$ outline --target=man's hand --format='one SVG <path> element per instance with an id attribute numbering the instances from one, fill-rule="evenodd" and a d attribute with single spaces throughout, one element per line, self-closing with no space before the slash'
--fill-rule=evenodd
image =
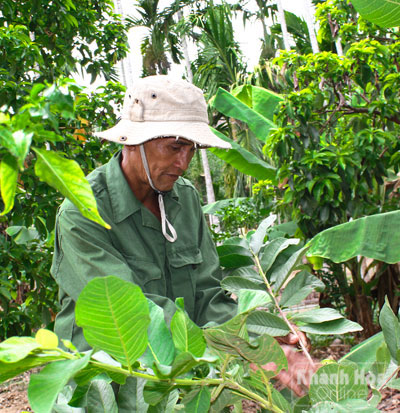
<path id="1" fill-rule="evenodd" d="M 318 367 L 316 363 L 311 363 L 309 359 L 300 351 L 294 347 L 286 344 L 280 346 L 283 350 L 287 359 L 288 365 L 288 370 L 283 370 L 275 377 L 281 384 L 290 389 L 298 396 L 303 396 L 310 385 L 310 381 L 311 377 Z"/>
<path id="2" fill-rule="evenodd" d="M 310 343 L 305 334 L 297 330 L 298 336 L 292 333 L 290 333 L 283 337 L 276 337 L 276 340 L 280 343 L 288 362 L 288 370 L 283 370 L 275 377 L 283 387 L 287 387 L 293 391 L 298 396 L 303 396 L 308 388 L 312 374 L 317 370 L 318 366 L 317 364 L 310 361 L 303 352 L 299 351 L 297 347 L 299 343 L 299 337 L 306 345 L 308 351 L 310 348 Z M 275 370 L 276 366 L 275 363 L 269 363 L 261 367 L 267 370 Z M 257 370 L 256 366 L 252 363 L 251 367 L 253 370 Z"/>

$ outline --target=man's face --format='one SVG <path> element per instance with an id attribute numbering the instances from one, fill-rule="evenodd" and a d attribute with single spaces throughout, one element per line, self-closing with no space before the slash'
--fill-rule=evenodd
<path id="1" fill-rule="evenodd" d="M 172 137 L 170 138 L 159 138 L 145 143 L 144 147 L 150 171 L 150 175 L 154 185 L 159 191 L 170 191 L 178 178 L 187 169 L 195 151 L 194 143 L 188 140 L 181 138 Z"/>

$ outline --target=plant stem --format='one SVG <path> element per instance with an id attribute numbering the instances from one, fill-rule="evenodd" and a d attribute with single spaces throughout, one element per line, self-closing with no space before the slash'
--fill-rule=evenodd
<path id="1" fill-rule="evenodd" d="M 270 410 L 275 413 L 285 413 L 271 402 L 242 386 L 230 380 L 218 379 L 178 379 L 160 378 L 150 374 L 142 373 L 132 370 L 130 371 L 124 368 L 110 365 L 91 359 L 89 363 L 104 370 L 109 371 L 127 376 L 133 376 L 156 382 L 169 382 L 172 384 L 183 386 L 211 386 L 209 385 L 217 386 L 211 398 L 214 400 L 218 397 L 222 390 L 226 387 L 238 392 L 244 397 L 259 403 L 265 408 Z M 69 359 L 74 359 L 78 355 L 67 353 L 60 349 L 57 349 L 59 353 Z M 225 373 L 229 360 L 228 356 L 223 365 L 223 369 Z M 268 393 L 270 398 L 270 389 L 267 388 Z"/>
<path id="2" fill-rule="evenodd" d="M 227 387 L 233 390 L 237 390 L 241 395 L 245 396 L 250 399 L 256 401 L 261 404 L 264 408 L 271 410 L 272 412 L 279 413 L 284 413 L 283 411 L 273 404 L 263 398 L 257 394 L 234 382 L 229 381 L 225 383 Z"/>
<path id="3" fill-rule="evenodd" d="M 203 385 L 219 385 L 225 382 L 221 379 L 195 379 L 197 380 L 189 379 L 172 379 L 166 378 L 164 379 L 150 374 L 142 373 L 135 371 L 130 372 L 124 368 L 113 366 L 99 362 L 94 360 L 90 360 L 90 363 L 95 366 L 127 376 L 131 376 L 143 378 L 147 380 L 159 382 L 170 382 L 174 384 L 185 386 L 189 386 L 196 385 L 196 386 Z"/>
<path id="4" fill-rule="evenodd" d="M 380 387 L 378 390 L 380 392 L 389 381 L 399 373 L 400 369 L 400 367 L 398 367 L 389 377 Z"/>
<path id="5" fill-rule="evenodd" d="M 293 326 L 289 321 L 284 313 L 280 307 L 277 299 L 274 294 L 270 284 L 261 266 L 258 256 L 250 249 L 251 253 L 252 253 L 258 269 L 262 277 L 267 288 L 268 293 L 269 293 L 273 300 L 275 305 L 279 312 L 281 316 L 288 326 L 290 330 L 297 338 L 302 349 L 305 355 L 313 368 L 315 364 L 310 355 L 307 349 L 306 344 Z"/>

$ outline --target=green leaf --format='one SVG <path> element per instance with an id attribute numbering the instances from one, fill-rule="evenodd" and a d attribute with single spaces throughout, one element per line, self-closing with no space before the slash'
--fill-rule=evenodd
<path id="1" fill-rule="evenodd" d="M 283 264 L 278 267 L 273 269 L 270 273 L 270 279 L 274 284 L 273 288 L 275 292 L 279 291 L 287 279 L 301 262 L 307 248 L 308 247 L 303 247 L 292 254 L 288 260 Z"/>
<path id="2" fill-rule="evenodd" d="M 384 342 L 383 334 L 384 333 L 380 332 L 365 340 L 354 347 L 344 356 L 340 360 L 340 362 L 347 360 L 351 361 L 357 364 L 360 369 L 365 369 L 367 372 L 376 358 L 376 352 L 380 345 Z"/>
<path id="3" fill-rule="evenodd" d="M 247 327 L 249 332 L 254 333 L 259 335 L 263 334 L 267 334 L 273 336 L 283 336 L 287 335 L 290 331 L 289 327 L 283 319 L 275 315 L 265 311 L 254 311 L 248 316 L 247 321 Z"/>
<path id="4" fill-rule="evenodd" d="M 334 334 L 342 334 L 350 332 L 361 331 L 363 328 L 357 323 L 346 319 L 339 319 L 317 324 L 310 323 L 303 325 L 297 327 L 304 332 L 309 333 L 325 335 Z"/>
<path id="5" fill-rule="evenodd" d="M 388 301 L 387 297 L 385 297 L 385 303 L 381 310 L 379 318 L 379 322 L 381 326 L 384 337 L 392 358 L 398 363 L 400 362 L 398 358 L 398 352 L 400 349 L 400 325 L 398 319 L 393 312 Z"/>
<path id="6" fill-rule="evenodd" d="M 260 263 L 262 268 L 265 273 L 269 270 L 279 254 L 284 250 L 291 245 L 297 245 L 300 240 L 296 239 L 276 238 L 265 245 L 265 246 L 261 251 Z"/>
<path id="7" fill-rule="evenodd" d="M 204 357 L 198 358 L 194 357 L 191 353 L 187 352 L 183 352 L 178 354 L 172 364 L 172 366 L 164 366 L 156 364 L 154 366 L 154 371 L 156 372 L 157 376 L 163 379 L 172 379 L 178 376 L 180 376 L 188 372 L 198 365 L 206 363 L 212 363 L 217 361 L 217 357 L 213 356 Z"/>
<path id="8" fill-rule="evenodd" d="M 325 401 L 327 402 L 322 402 L 318 403 L 315 405 L 309 410 L 307 410 L 307 413 L 328 413 L 326 412 L 333 413 L 350 413 L 348 410 L 333 402 Z"/>
<path id="9" fill-rule="evenodd" d="M 239 303 L 238 308 L 238 314 L 241 313 L 246 312 L 251 309 L 264 306 L 272 301 L 271 297 L 266 291 L 254 290 L 241 289 L 238 294 L 238 299 Z"/>
<path id="10" fill-rule="evenodd" d="M 372 406 L 365 400 L 357 399 L 353 399 L 349 398 L 349 399 L 339 401 L 338 404 L 341 407 L 345 408 L 347 412 L 352 413 L 378 413 L 381 411 L 376 408 Z"/>
<path id="11" fill-rule="evenodd" d="M 219 256 L 221 266 L 228 268 L 233 268 L 251 265 L 254 264 L 249 250 L 243 247 L 238 245 L 233 245 L 225 244 L 217 247 L 217 251 Z"/>
<path id="12" fill-rule="evenodd" d="M 5 363 L 14 363 L 18 361 L 22 360 L 35 350 L 40 348 L 41 346 L 36 340 L 30 337 L 11 337 L 0 343 L 0 362 Z M 3 370 L 0 366 L 0 372 Z"/>
<path id="13" fill-rule="evenodd" d="M 280 102 L 283 101 L 283 97 L 271 91 L 261 87 L 256 86 L 252 86 L 252 99 L 253 109 L 258 113 L 270 120 L 273 120 L 274 113 L 276 110 Z"/>
<path id="14" fill-rule="evenodd" d="M 226 290 L 238 295 L 242 289 L 252 290 L 256 290 L 265 291 L 265 288 L 263 284 L 257 284 L 249 280 L 236 276 L 231 276 L 224 278 L 221 282 L 221 287 Z"/>
<path id="15" fill-rule="evenodd" d="M 272 337 L 267 335 L 263 335 L 259 337 L 251 343 L 240 337 L 217 328 L 215 329 L 207 329 L 204 333 L 209 346 L 216 349 L 242 358 L 248 361 L 261 365 L 271 362 L 275 363 L 278 372 L 282 369 L 287 368 L 287 362 L 283 351 L 276 340 Z"/>
<path id="16" fill-rule="evenodd" d="M 230 205 L 236 206 L 240 205 L 241 202 L 245 200 L 249 200 L 251 198 L 245 197 L 239 197 L 235 198 L 232 198 L 224 199 L 202 206 L 202 210 L 204 214 L 213 214 L 218 211 Z"/>
<path id="17" fill-rule="evenodd" d="M 91 347 L 98 348 L 108 353 L 125 366 L 131 366 L 145 350 L 148 342 L 147 331 L 150 321 L 147 300 L 138 286 L 113 276 L 92 279 L 83 289 L 76 303 L 76 324 L 83 328 L 84 336 Z"/>
<path id="18" fill-rule="evenodd" d="M 43 413 L 50 413 L 59 393 L 73 376 L 87 365 L 90 359 L 91 353 L 87 353 L 83 358 L 72 360 L 65 360 L 52 363 L 48 365 L 39 373 L 31 377 L 28 389 L 28 396 L 30 404 L 33 410 Z"/>
<path id="19" fill-rule="evenodd" d="M 208 412 L 210 407 L 211 399 L 211 392 L 207 387 L 203 386 L 197 389 L 190 393 L 183 399 L 182 403 L 184 404 L 186 413 L 201 413 Z"/>
<path id="20" fill-rule="evenodd" d="M 17 159 L 18 167 L 22 169 L 25 159 L 29 151 L 30 147 L 32 141 L 33 133 L 26 133 L 22 130 L 17 131 L 13 133 L 3 128 L 0 132 L 0 145 L 1 145 L 8 149 L 11 154 Z"/>
<path id="21" fill-rule="evenodd" d="M 144 387 L 147 381 L 145 379 L 133 377 L 127 377 L 126 384 L 120 387 L 118 394 L 118 406 L 121 412 L 147 412 L 149 407 L 144 398 Z"/>
<path id="22" fill-rule="evenodd" d="M 308 395 L 306 395 L 297 400 L 293 408 L 293 413 L 303 413 L 301 412 L 306 411 L 308 412 L 311 407 L 311 402 Z"/>
<path id="23" fill-rule="evenodd" d="M 242 147 L 237 143 L 216 130 L 211 128 L 215 135 L 231 144 L 232 148 L 227 150 L 226 149 L 212 148 L 208 149 L 215 155 L 246 175 L 254 177 L 260 180 L 270 180 L 274 185 L 276 182 L 276 168 L 270 165 L 264 161 Z"/>
<path id="24" fill-rule="evenodd" d="M 309 393 L 310 398 L 313 404 L 326 401 L 338 402 L 345 399 L 354 398 L 365 399 L 368 394 L 368 387 L 365 380 L 363 380 L 364 375 L 360 373 L 357 369 L 349 365 L 343 365 L 335 363 L 331 363 L 323 366 L 312 376 Z"/>
<path id="25" fill-rule="evenodd" d="M 168 329 L 164 319 L 164 310 L 150 300 L 148 301 L 150 316 L 150 324 L 148 330 L 148 348 L 142 358 L 143 362 L 150 367 L 154 361 L 160 364 L 168 365 L 171 364 L 174 358 L 175 350 L 174 344 L 169 330 Z"/>
<path id="26" fill-rule="evenodd" d="M 212 106 L 225 115 L 242 121 L 248 124 L 249 128 L 253 131 L 257 138 L 266 143 L 271 128 L 275 127 L 275 124 L 270 120 L 266 118 L 249 107 L 224 89 L 219 88 L 215 97 L 212 102 Z"/>
<path id="27" fill-rule="evenodd" d="M 107 381 L 103 380 L 93 380 L 90 385 L 87 395 L 87 413 L 118 413 L 118 407 L 115 399 L 114 392 L 112 387 Z"/>
<path id="28" fill-rule="evenodd" d="M 397 363 L 393 363 L 391 360 L 391 356 L 387 346 L 385 342 L 376 350 L 376 361 L 372 365 L 369 370 L 369 378 L 368 383 L 372 389 L 373 388 L 378 389 L 385 385 L 389 379 L 394 373 L 398 367 Z"/>
<path id="29" fill-rule="evenodd" d="M 393 27 L 400 26 L 400 0 L 352 0 L 352 4 L 362 17 L 384 28 L 388 28 Z"/>
<path id="30" fill-rule="evenodd" d="M 148 381 L 145 386 L 143 393 L 145 402 L 149 404 L 154 406 L 158 404 L 161 400 L 175 388 L 175 386 L 169 382 L 160 382 Z"/>
<path id="31" fill-rule="evenodd" d="M 296 305 L 303 301 L 312 291 L 322 292 L 324 290 L 325 286 L 322 281 L 305 270 L 304 270 L 297 273 L 288 283 L 283 291 L 281 298 L 279 303 L 281 307 L 289 307 L 293 305 Z"/>
<path id="32" fill-rule="evenodd" d="M 254 254 L 257 256 L 261 248 L 264 243 L 264 239 L 268 228 L 271 227 L 276 220 L 277 216 L 272 214 L 261 222 L 256 231 L 251 235 L 250 240 L 250 247 Z"/>
<path id="33" fill-rule="evenodd" d="M 295 314 L 292 316 L 291 321 L 298 321 L 310 323 L 321 323 L 325 322 L 344 318 L 338 311 L 331 308 L 320 308 L 318 309 L 314 309 L 307 311 Z"/>
<path id="34" fill-rule="evenodd" d="M 204 338 L 202 329 L 195 324 L 188 316 L 179 304 L 177 306 L 177 310 L 173 316 L 171 322 L 171 326 L 172 338 L 176 348 L 183 352 L 189 352 L 195 356 L 200 357 L 203 355 L 206 348 L 206 343 Z"/>
<path id="35" fill-rule="evenodd" d="M 0 190 L 1 196 L 3 200 L 4 205 L 4 209 L 0 216 L 6 214 L 11 211 L 14 205 L 14 200 L 17 186 L 18 172 L 18 167 L 16 159 L 10 155 L 5 155 L 0 164 Z"/>
<path id="36" fill-rule="evenodd" d="M 41 366 L 53 361 L 65 360 L 65 356 L 55 355 L 47 355 L 41 354 L 39 355 L 30 355 L 13 363 L 1 362 L 0 360 L 0 383 L 1 383 L 35 367 Z"/>
<path id="37" fill-rule="evenodd" d="M 387 387 L 392 388 L 390 389 L 400 390 L 400 378 L 396 378 L 398 379 L 394 379 L 390 380 L 388 384 L 387 383 Z"/>
<path id="38" fill-rule="evenodd" d="M 225 388 L 222 391 L 218 396 L 216 400 L 212 402 L 209 412 L 212 413 L 216 413 L 225 412 L 225 410 L 223 410 L 225 407 L 241 401 L 241 398 L 230 390 Z"/>
<path id="39" fill-rule="evenodd" d="M 392 264 L 400 261 L 400 233 L 391 229 L 400 227 L 400 211 L 395 211 L 391 212 L 378 214 L 357 219 L 350 222 L 333 227 L 319 233 L 307 244 L 310 246 L 306 256 L 314 256 L 323 257 L 331 260 L 336 263 L 344 262 L 359 255 Z"/>
<path id="40" fill-rule="evenodd" d="M 72 160 L 66 159 L 54 152 L 35 148 L 34 149 L 38 157 L 35 166 L 35 173 L 40 179 L 59 191 L 75 205 L 85 217 L 92 220 L 109 229 L 110 227 L 101 217 L 97 209 L 96 201 L 89 183 L 85 177 L 82 170 L 76 162 Z"/>

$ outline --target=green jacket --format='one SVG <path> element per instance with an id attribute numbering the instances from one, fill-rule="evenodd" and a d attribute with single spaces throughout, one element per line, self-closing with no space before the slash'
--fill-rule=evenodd
<path id="1" fill-rule="evenodd" d="M 178 239 L 173 243 L 168 242 L 162 234 L 160 222 L 133 194 L 120 168 L 120 151 L 106 164 L 92 172 L 88 177 L 97 201 L 99 211 L 104 220 L 111 225 L 110 231 L 83 217 L 75 206 L 68 200 L 64 201 L 57 214 L 55 248 L 51 272 L 60 287 L 59 297 L 61 309 L 56 319 L 55 330 L 60 338 L 71 340 L 81 351 L 89 349 L 80 328 L 76 327 L 74 315 L 75 303 L 82 289 L 91 279 L 101 276 L 114 275 L 139 285 L 147 296 L 161 306 L 170 314 L 174 306 L 172 302 L 178 297 L 184 297 L 185 308 L 192 320 L 199 325 L 203 325 L 210 321 L 221 323 L 232 317 L 237 309 L 235 303 L 225 295 L 220 286 L 221 275 L 218 256 L 203 215 L 196 189 L 186 180 L 179 177 L 172 191 L 166 194 L 164 200 L 167 217 L 177 231 Z"/>

